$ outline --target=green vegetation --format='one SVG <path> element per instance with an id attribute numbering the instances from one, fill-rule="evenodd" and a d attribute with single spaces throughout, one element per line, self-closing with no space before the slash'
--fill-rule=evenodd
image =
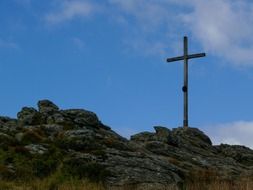
<path id="1" fill-rule="evenodd" d="M 70 159 L 72 160 L 65 161 L 61 171 L 64 176 L 68 178 L 71 177 L 73 177 L 77 179 L 82 179 L 87 178 L 92 181 L 95 182 L 100 182 L 105 180 L 105 179 L 109 174 L 109 172 L 102 166 L 96 163 L 86 163 L 80 160 Z"/>
<path id="2" fill-rule="evenodd" d="M 94 162 L 89 161 L 80 159 L 66 155 L 60 151 L 57 147 L 51 146 L 50 147 L 47 153 L 41 155 L 39 154 L 32 154 L 24 147 L 18 145 L 14 147 L 11 147 L 7 150 L 0 149 L 0 177 L 5 180 L 24 180 L 40 178 L 45 178 L 57 172 L 61 174 L 63 178 L 68 179 L 75 178 L 80 180 L 81 179 L 86 178 L 96 182 L 104 180 L 109 174 L 104 168 L 104 167 Z M 12 173 L 10 168 L 9 170 L 6 165 L 15 168 L 15 172 Z"/>
<path id="3" fill-rule="evenodd" d="M 22 182 L 18 181 L 16 182 L 12 182 L 0 181 L 0 189 L 3 190 L 104 190 L 104 188 L 101 184 L 95 183 L 93 183 L 87 180 L 81 180 L 71 179 L 64 181 L 54 176 L 51 177 L 43 180 L 38 180 L 26 182 Z"/>
<path id="4" fill-rule="evenodd" d="M 25 147 L 21 146 L 17 146 L 15 147 L 11 147 L 6 151 L 4 151 L 0 149 L 0 170 L 1 178 L 8 180 L 15 179 L 30 179 L 36 177 L 45 177 L 49 175 L 56 170 L 57 167 L 60 162 L 59 158 L 61 158 L 61 154 L 53 149 L 48 151 L 48 153 L 41 155 L 32 155 Z M 15 172 L 11 173 L 11 169 L 7 169 L 6 166 L 7 165 L 12 168 L 12 167 L 15 168 Z"/>
<path id="5" fill-rule="evenodd" d="M 136 188 L 132 186 L 121 187 L 113 188 L 108 187 L 106 188 L 103 184 L 99 183 L 95 183 L 90 181 L 86 179 L 80 180 L 74 178 L 68 179 L 59 178 L 59 174 L 54 174 L 49 177 L 42 180 L 37 180 L 25 182 L 17 181 L 14 182 L 0 181 L 0 189 L 3 190 L 135 190 Z M 214 181 L 210 183 L 203 183 L 197 182 L 189 184 L 184 187 L 180 188 L 176 187 L 165 187 L 164 190 L 234 190 L 251 190 L 253 185 L 251 180 L 243 180 L 237 184 L 230 182 Z"/>

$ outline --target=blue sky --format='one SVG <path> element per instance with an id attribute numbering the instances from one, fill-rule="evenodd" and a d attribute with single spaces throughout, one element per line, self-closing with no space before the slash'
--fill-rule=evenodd
<path id="1" fill-rule="evenodd" d="M 200 128 L 210 135 L 214 143 L 244 144 L 253 148 L 253 119 L 252 115 L 253 79 L 253 2 L 245 0 L 190 0 L 77 0 L 0 0 L 0 79 L 1 83 L 0 104 L 0 115 L 7 115 L 16 118 L 16 113 L 24 106 L 36 107 L 37 101 L 41 99 L 50 99 L 63 109 L 70 108 L 83 108 L 96 112 L 100 119 L 122 135 L 127 137 L 139 131 L 153 131 L 152 126 L 160 125 L 172 128 L 182 125 L 183 99 L 181 90 L 183 82 L 183 62 L 167 63 L 165 58 L 182 55 L 183 49 L 183 36 L 187 35 L 189 39 L 189 53 L 207 52 L 207 57 L 190 61 L 189 72 L 189 110 L 190 126 Z"/>

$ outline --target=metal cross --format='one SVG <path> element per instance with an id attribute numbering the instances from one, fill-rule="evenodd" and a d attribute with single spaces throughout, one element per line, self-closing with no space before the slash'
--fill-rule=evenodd
<path id="1" fill-rule="evenodd" d="M 172 62 L 182 60 L 184 60 L 184 85 L 182 89 L 182 90 L 184 94 L 184 112 L 183 127 L 188 127 L 188 61 L 189 59 L 198 58 L 206 56 L 206 54 L 204 53 L 192 54 L 188 54 L 188 40 L 186 36 L 184 38 L 184 55 L 182 56 L 170 58 L 167 59 L 167 62 Z"/>

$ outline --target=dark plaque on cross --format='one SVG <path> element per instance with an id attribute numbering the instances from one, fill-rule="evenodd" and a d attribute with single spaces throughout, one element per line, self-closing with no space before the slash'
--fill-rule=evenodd
<path id="1" fill-rule="evenodd" d="M 182 60 L 184 60 L 184 84 L 182 90 L 184 94 L 184 112 L 183 127 L 188 127 L 188 61 L 189 59 L 198 58 L 206 56 L 206 54 L 204 53 L 192 54 L 188 54 L 188 40 L 186 36 L 184 38 L 184 55 L 182 56 L 170 58 L 167 59 L 167 62 L 172 62 Z"/>

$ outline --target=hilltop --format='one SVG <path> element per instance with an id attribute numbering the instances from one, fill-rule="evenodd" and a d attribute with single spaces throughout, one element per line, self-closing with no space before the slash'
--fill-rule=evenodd
<path id="1" fill-rule="evenodd" d="M 243 179 L 253 179 L 253 150 L 243 146 L 230 145 L 222 144 L 214 147 L 209 137 L 197 128 L 178 128 L 170 129 L 160 126 L 154 126 L 155 132 L 144 132 L 131 136 L 130 140 L 119 135 L 110 128 L 101 122 L 95 113 L 82 109 L 73 109 L 61 110 L 52 102 L 48 100 L 42 100 L 38 102 L 38 109 L 28 107 L 24 107 L 17 115 L 17 119 L 6 117 L 0 117 L 0 180 L 13 181 L 21 180 L 26 181 L 37 179 L 42 179 L 56 174 L 63 179 L 71 178 L 86 179 L 97 182 L 101 182 L 106 187 L 114 187 L 116 188 L 126 186 L 138 189 L 164 189 L 168 187 L 177 187 L 182 190 L 186 184 L 197 181 L 204 184 L 214 180 L 223 181 L 228 181 L 235 184 Z"/>

